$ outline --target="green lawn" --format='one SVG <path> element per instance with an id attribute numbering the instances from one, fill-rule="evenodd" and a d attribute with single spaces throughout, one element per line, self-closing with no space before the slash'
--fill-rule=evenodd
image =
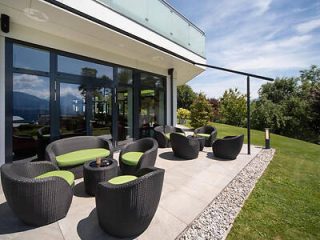
<path id="1" fill-rule="evenodd" d="M 320 146 L 302 141 L 272 134 L 271 137 L 271 146 L 276 149 L 276 154 L 262 177 L 261 177 L 237 218 L 227 239 L 316 239 L 320 239 Z M 218 128 L 218 137 L 246 133 L 246 129 L 227 125 L 214 123 L 213 125 Z M 251 135 L 252 143 L 258 145 L 264 145 L 264 132 L 252 130 Z"/>

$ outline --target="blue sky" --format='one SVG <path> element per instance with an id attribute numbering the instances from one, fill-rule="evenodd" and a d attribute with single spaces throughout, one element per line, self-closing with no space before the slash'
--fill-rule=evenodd
<path id="1" fill-rule="evenodd" d="M 271 77 L 299 76 L 299 70 L 309 68 L 312 63 L 320 66 L 320 0 L 222 0 L 218 1 L 208 0 L 167 0 L 170 4 L 206 33 L 206 55 L 208 64 L 244 71 Z M 209 69 L 188 83 L 196 92 L 204 92 L 209 97 L 220 97 L 226 89 L 237 87 L 242 93 L 246 91 L 245 76 L 239 76 Z M 258 97 L 258 90 L 264 81 L 252 78 L 251 85 L 251 93 L 253 98 Z"/>

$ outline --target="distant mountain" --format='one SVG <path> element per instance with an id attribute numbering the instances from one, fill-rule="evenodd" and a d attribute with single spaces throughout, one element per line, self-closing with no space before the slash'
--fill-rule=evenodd
<path id="1" fill-rule="evenodd" d="M 26 93 L 18 92 L 13 92 L 13 116 L 18 116 L 24 119 L 25 121 L 34 122 L 38 121 L 40 115 L 48 115 L 49 113 L 49 101 L 44 99 L 39 98 L 35 96 Z"/>

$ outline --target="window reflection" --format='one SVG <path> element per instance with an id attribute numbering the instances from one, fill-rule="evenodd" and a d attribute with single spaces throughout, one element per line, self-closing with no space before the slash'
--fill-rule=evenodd
<path id="1" fill-rule="evenodd" d="M 81 60 L 67 57 L 63 56 L 58 56 L 58 72 L 73 74 L 96 78 L 100 78 L 104 80 L 113 80 L 113 68 L 109 66 L 99 64 L 91 62 Z"/>
<path id="2" fill-rule="evenodd" d="M 83 85 L 77 84 L 64 83 L 60 83 L 60 132 L 63 137 L 69 136 L 86 135 L 85 128 L 86 128 L 85 117 L 86 106 L 85 103 L 86 89 Z"/>
<path id="3" fill-rule="evenodd" d="M 49 89 L 49 78 L 34 75 L 20 74 L 13 74 L 13 134 L 12 138 L 13 144 L 13 151 L 14 159 L 20 159 L 36 155 L 38 150 L 37 146 L 37 133 L 39 129 L 49 124 L 49 96 L 50 98 Z"/>
<path id="4" fill-rule="evenodd" d="M 133 139 L 133 91 L 132 87 L 120 87 L 120 85 L 117 91 L 118 113 L 118 140 L 120 141 Z"/>
<path id="5" fill-rule="evenodd" d="M 97 87 L 93 89 L 92 102 L 92 122 L 91 120 L 92 135 L 97 136 L 102 136 L 104 135 L 108 137 L 112 135 L 112 92 L 110 88 L 102 87 L 97 86 Z"/>
<path id="6" fill-rule="evenodd" d="M 132 71 L 132 70 L 125 68 L 118 68 L 118 80 L 119 84 L 133 84 Z"/>
<path id="7" fill-rule="evenodd" d="M 153 135 L 153 129 L 155 126 L 164 125 L 165 123 L 165 95 L 164 84 L 165 78 L 157 76 L 151 74 L 143 73 L 141 76 L 141 80 L 140 103 L 139 119 L 140 133 L 140 137 L 151 136 Z"/>
<path id="8" fill-rule="evenodd" d="M 49 52 L 46 51 L 33 48 L 24 46 L 17 44 L 13 44 L 13 67 L 18 68 L 48 72 L 49 72 Z"/>

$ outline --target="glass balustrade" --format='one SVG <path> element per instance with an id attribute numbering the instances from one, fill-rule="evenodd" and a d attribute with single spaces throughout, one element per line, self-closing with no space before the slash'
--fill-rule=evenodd
<path id="1" fill-rule="evenodd" d="M 198 28 L 173 8 L 169 4 L 162 0 L 94 0 L 113 10 L 144 26 L 191 51 L 205 58 L 205 34 Z"/>

